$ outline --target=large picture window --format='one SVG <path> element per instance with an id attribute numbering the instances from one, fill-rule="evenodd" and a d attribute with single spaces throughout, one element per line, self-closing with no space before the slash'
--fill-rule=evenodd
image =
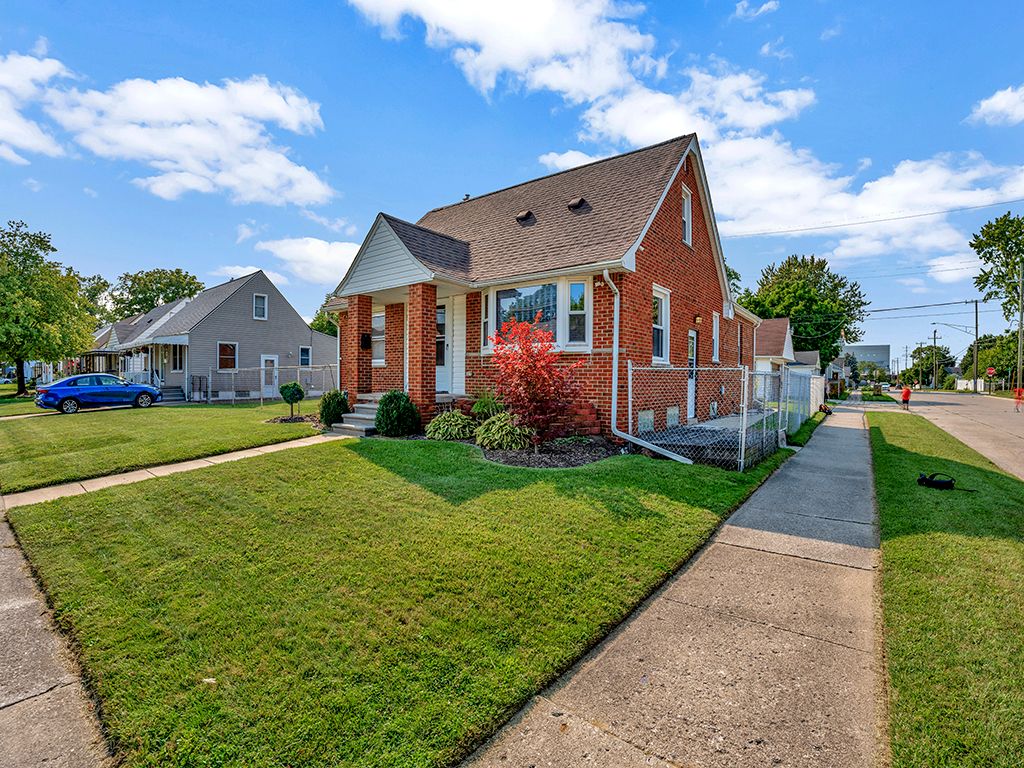
<path id="1" fill-rule="evenodd" d="M 231 370 L 237 368 L 237 356 L 238 348 L 236 343 L 230 343 L 220 342 L 218 345 L 218 369 L 223 370 Z"/>
<path id="2" fill-rule="evenodd" d="M 570 351 L 589 351 L 592 319 L 592 283 L 590 278 L 560 278 L 548 283 L 494 289 L 483 292 L 481 298 L 481 349 L 486 353 L 492 349 L 489 337 L 499 332 L 503 323 L 509 320 L 532 323 L 540 312 L 539 327 L 550 332 L 557 347 Z"/>
<path id="3" fill-rule="evenodd" d="M 385 349 L 385 315 L 381 313 L 373 315 L 372 319 L 371 334 L 372 360 L 372 365 L 383 366 L 386 364 Z"/>
<path id="4" fill-rule="evenodd" d="M 533 322 L 539 313 L 538 326 L 551 332 L 554 339 L 558 340 L 557 331 L 558 294 L 556 282 L 527 287 L 504 289 L 496 292 L 498 322 L 504 323 L 509 320 L 515 320 L 521 322 Z"/>

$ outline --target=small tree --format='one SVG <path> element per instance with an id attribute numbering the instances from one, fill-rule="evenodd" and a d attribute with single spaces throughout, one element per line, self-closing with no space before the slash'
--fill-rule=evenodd
<path id="1" fill-rule="evenodd" d="M 282 397 L 290 407 L 290 417 L 294 417 L 295 413 L 295 405 L 301 401 L 305 395 L 304 390 L 298 382 L 289 382 L 280 386 L 279 390 Z"/>
<path id="2" fill-rule="evenodd" d="M 493 337 L 493 361 L 499 372 L 496 390 L 508 411 L 515 415 L 518 425 L 532 429 L 535 448 L 542 442 L 560 436 L 557 421 L 570 405 L 577 388 L 571 373 L 584 362 L 578 361 L 568 365 L 559 365 L 560 354 L 554 347 L 552 333 L 537 326 L 541 316 L 539 311 L 533 322 L 510 320 L 503 323 L 500 332 Z"/>

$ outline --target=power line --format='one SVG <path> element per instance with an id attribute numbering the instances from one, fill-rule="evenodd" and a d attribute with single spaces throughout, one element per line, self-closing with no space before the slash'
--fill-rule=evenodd
<path id="1" fill-rule="evenodd" d="M 870 224 L 890 222 L 969 211 L 1016 203 L 1024 202 L 1024 198 L 1013 199 L 972 206 L 893 216 L 874 219 L 858 220 L 840 223 L 832 223 L 803 227 L 726 235 L 722 239 L 733 239 L 781 234 L 787 234 L 859 226 Z"/>

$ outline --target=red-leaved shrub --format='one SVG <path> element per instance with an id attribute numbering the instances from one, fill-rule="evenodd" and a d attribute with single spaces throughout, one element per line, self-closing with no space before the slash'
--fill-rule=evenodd
<path id="1" fill-rule="evenodd" d="M 496 389 L 508 411 L 515 415 L 518 425 L 534 429 L 533 441 L 535 446 L 560 435 L 559 422 L 570 406 L 576 391 L 572 372 L 583 364 L 582 360 L 566 365 L 559 364 L 560 353 L 554 347 L 552 333 L 537 326 L 541 315 L 539 311 L 533 323 L 511 319 L 503 323 L 499 332 L 491 338 L 494 352 L 492 360 L 499 372 Z"/>

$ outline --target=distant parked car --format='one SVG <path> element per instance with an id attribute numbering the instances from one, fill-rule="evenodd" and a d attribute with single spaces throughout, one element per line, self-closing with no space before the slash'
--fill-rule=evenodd
<path id="1" fill-rule="evenodd" d="M 75 413 L 84 408 L 105 406 L 122 405 L 144 408 L 161 401 L 162 395 L 158 389 L 149 385 L 135 384 L 110 374 L 86 374 L 73 376 L 37 388 L 35 402 L 39 408 L 54 409 L 66 414 Z"/>
<path id="2" fill-rule="evenodd" d="M 890 385 L 887 383 L 883 383 L 881 386 L 881 391 L 886 392 L 890 391 Z"/>

